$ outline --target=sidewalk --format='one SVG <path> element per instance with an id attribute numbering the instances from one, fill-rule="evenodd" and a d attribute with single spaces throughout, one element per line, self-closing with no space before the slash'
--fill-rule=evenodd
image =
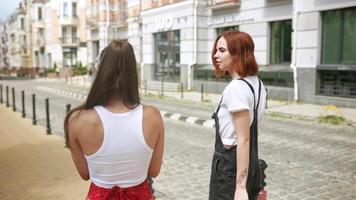
<path id="1" fill-rule="evenodd" d="M 296 102 L 280 101 L 272 100 L 268 100 L 267 104 L 268 106 L 267 113 L 279 113 L 291 115 L 295 115 L 316 118 L 316 117 L 332 115 L 342 117 L 353 124 L 356 124 L 356 108 L 347 108 L 337 107 L 333 105 L 326 105 L 308 104 Z M 87 76 L 79 76 L 70 78 L 66 83 L 69 84 L 77 85 L 89 88 L 91 84 L 92 78 Z M 184 91 L 183 98 L 185 100 L 196 102 L 201 102 L 201 93 L 194 91 Z M 203 93 L 203 101 L 214 104 L 214 105 L 218 103 L 220 99 L 221 95 L 219 94 L 207 93 Z M 166 97 L 178 100 L 182 100 L 180 92 L 168 92 L 164 92 L 165 97 Z M 60 81 L 65 82 L 65 79 L 47 79 L 45 78 L 40 81 Z M 148 90 L 147 94 L 155 95 L 159 95 L 161 91 L 156 91 Z M 140 90 L 142 96 L 146 91 Z"/>
<path id="2" fill-rule="evenodd" d="M 72 162 L 69 150 L 64 148 L 64 142 L 63 138 L 53 135 L 46 135 L 45 129 L 40 126 L 33 126 L 30 119 L 25 119 L 21 118 L 21 114 L 13 112 L 10 108 L 6 108 L 4 104 L 0 104 L 0 162 L 0 199 L 5 200 L 19 199 L 34 200 L 45 200 L 52 199 L 61 200 L 84 199 L 90 183 L 81 180 L 75 169 L 74 165 Z"/>

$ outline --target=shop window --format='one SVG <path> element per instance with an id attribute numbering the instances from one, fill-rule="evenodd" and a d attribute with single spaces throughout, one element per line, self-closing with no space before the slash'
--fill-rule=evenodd
<path id="1" fill-rule="evenodd" d="M 159 80 L 173 82 L 180 82 L 180 31 L 176 30 L 177 31 L 169 31 L 165 32 L 155 33 L 155 80 Z"/>
<path id="2" fill-rule="evenodd" d="M 347 71 L 327 70 L 318 70 L 317 73 L 318 77 L 317 82 L 317 95 L 333 96 L 351 98 L 356 98 L 356 71 Z"/>
<path id="3" fill-rule="evenodd" d="M 285 21 L 281 21 L 271 22 L 270 26 L 271 30 L 271 44 L 270 59 L 270 63 L 273 64 L 280 64 L 287 63 L 287 64 L 291 62 L 291 44 L 292 26 L 292 22 L 291 20 L 287 20 Z"/>
<path id="4" fill-rule="evenodd" d="M 220 27 L 216 29 L 217 36 L 218 35 L 219 35 L 224 32 L 226 31 L 230 31 L 234 30 L 238 31 L 239 30 L 239 26 L 229 26 L 227 27 Z"/>
<path id="5" fill-rule="evenodd" d="M 356 41 L 354 38 L 356 34 L 356 7 L 352 7 L 354 8 L 350 8 L 339 10 L 335 10 L 327 11 L 322 13 L 322 49 L 321 64 L 356 64 Z"/>
<path id="6" fill-rule="evenodd" d="M 285 87 L 289 87 L 293 88 L 294 86 L 293 72 L 279 71 L 259 71 L 259 77 L 263 82 L 265 85 L 272 86 Z"/>
<path id="7" fill-rule="evenodd" d="M 198 68 L 194 70 L 194 80 L 210 81 L 225 82 L 230 82 L 231 80 L 232 79 L 228 76 L 224 76 L 219 78 L 216 78 L 215 71 L 212 69 L 202 69 Z"/>

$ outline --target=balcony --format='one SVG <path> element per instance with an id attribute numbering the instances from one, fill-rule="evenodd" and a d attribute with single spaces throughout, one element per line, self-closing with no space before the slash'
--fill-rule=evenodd
<path id="1" fill-rule="evenodd" d="M 65 17 L 61 17 L 60 20 L 60 25 L 77 25 L 79 20 L 78 21 L 78 17 L 76 16 L 67 16 Z"/>
<path id="2" fill-rule="evenodd" d="M 223 9 L 236 7 L 240 6 L 241 2 L 240 0 L 211 0 L 209 1 L 208 2 L 208 8 L 212 9 L 213 10 L 218 10 Z"/>
<path id="3" fill-rule="evenodd" d="M 86 18 L 86 22 L 89 27 L 94 28 L 98 26 L 98 17 L 93 15 L 88 15 Z"/>
<path id="4" fill-rule="evenodd" d="M 40 20 L 34 20 L 34 23 L 33 24 L 35 28 L 44 28 L 44 20 L 42 19 L 38 19 Z"/>
<path id="5" fill-rule="evenodd" d="M 44 47 L 45 46 L 45 42 L 44 38 L 40 37 L 42 38 L 38 38 L 36 41 L 36 46 L 39 47 Z"/>
<path id="6" fill-rule="evenodd" d="M 79 46 L 80 42 L 80 39 L 77 37 L 60 37 L 59 39 L 63 47 L 75 47 Z"/>

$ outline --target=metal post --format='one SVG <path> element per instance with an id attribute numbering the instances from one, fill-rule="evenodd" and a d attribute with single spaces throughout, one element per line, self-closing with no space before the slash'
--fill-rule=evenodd
<path id="1" fill-rule="evenodd" d="M 161 86 L 161 96 L 164 96 L 164 73 L 162 72 L 163 73 L 161 79 L 162 77 Z"/>
<path id="2" fill-rule="evenodd" d="M 205 85 L 201 84 L 201 99 L 202 103 L 204 100 L 204 95 L 203 97 L 204 90 L 204 86 Z"/>
<path id="3" fill-rule="evenodd" d="M 7 85 L 6 88 L 6 107 L 9 107 L 10 106 L 9 101 L 9 89 Z"/>
<path id="4" fill-rule="evenodd" d="M 266 94 L 266 98 L 265 109 L 269 108 L 268 107 L 267 102 L 268 104 L 268 92 L 267 88 L 265 88 Z"/>
<path id="5" fill-rule="evenodd" d="M 15 90 L 16 89 L 12 88 L 12 101 L 13 111 L 16 111 L 16 103 L 15 94 Z"/>
<path id="6" fill-rule="evenodd" d="M 66 113 L 68 114 L 69 113 L 71 108 L 71 104 L 66 104 Z"/>
<path id="7" fill-rule="evenodd" d="M 145 95 L 147 95 L 147 80 L 144 80 L 144 85 Z"/>
<path id="8" fill-rule="evenodd" d="M 25 118 L 26 117 L 25 108 L 25 95 L 24 90 L 21 91 L 22 103 L 22 117 Z"/>
<path id="9" fill-rule="evenodd" d="M 183 83 L 181 83 L 181 88 L 180 86 L 181 92 L 181 99 L 183 99 L 184 98 L 183 91 L 184 90 Z"/>
<path id="10" fill-rule="evenodd" d="M 0 84 L 0 102 L 2 105 L 3 101 L 3 86 L 4 85 Z"/>
<path id="11" fill-rule="evenodd" d="M 36 117 L 36 104 L 35 100 L 36 102 L 35 95 L 36 94 L 32 94 L 32 100 L 33 114 L 33 121 L 32 121 L 34 126 L 35 125 L 37 124 Z"/>
<path id="12" fill-rule="evenodd" d="M 52 134 L 51 133 L 50 118 L 49 109 L 49 98 L 46 98 L 45 101 L 46 114 L 47 130 L 46 129 L 47 135 L 48 135 Z"/>

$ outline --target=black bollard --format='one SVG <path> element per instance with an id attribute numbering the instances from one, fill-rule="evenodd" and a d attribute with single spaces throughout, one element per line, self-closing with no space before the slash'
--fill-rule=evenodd
<path id="1" fill-rule="evenodd" d="M 15 95 L 15 90 L 16 89 L 12 88 L 12 101 L 13 111 L 16 111 L 16 105 L 15 102 L 16 104 Z"/>
<path id="2" fill-rule="evenodd" d="M 3 101 L 3 86 L 4 85 L 0 84 L 0 102 L 2 105 Z"/>
<path id="3" fill-rule="evenodd" d="M 7 85 L 6 88 L 6 107 L 9 107 L 10 106 L 9 101 L 9 89 Z"/>
<path id="4" fill-rule="evenodd" d="M 32 94 L 32 99 L 33 113 L 33 122 L 32 120 L 34 126 L 35 125 L 37 124 L 36 117 L 36 105 L 35 98 L 35 94 Z"/>
<path id="5" fill-rule="evenodd" d="M 145 95 L 147 95 L 147 79 L 146 81 L 145 79 L 144 84 Z"/>
<path id="6" fill-rule="evenodd" d="M 49 109 L 49 98 L 46 98 L 45 101 L 46 114 L 47 130 L 46 129 L 47 135 L 48 135 L 52 134 L 51 133 L 50 118 Z"/>
<path id="7" fill-rule="evenodd" d="M 68 114 L 71 108 L 71 104 L 66 104 L 66 113 Z"/>
<path id="8" fill-rule="evenodd" d="M 22 117 L 25 118 L 26 117 L 25 108 L 25 95 L 24 90 L 21 91 L 22 103 Z"/>
<path id="9" fill-rule="evenodd" d="M 204 93 L 203 95 L 204 91 L 204 86 L 205 85 L 201 84 L 201 102 L 205 101 L 204 100 L 204 95 L 203 97 Z"/>
<path id="10" fill-rule="evenodd" d="M 162 74 L 161 88 L 161 95 L 163 98 L 164 94 L 164 77 Z"/>
<path id="11" fill-rule="evenodd" d="M 184 87 L 182 82 L 180 86 L 181 92 L 181 99 L 185 98 L 184 97 L 183 93 L 184 91 Z"/>
<path id="12" fill-rule="evenodd" d="M 266 100 L 265 109 L 269 108 L 268 107 L 267 103 L 268 101 L 268 90 L 269 89 L 265 88 L 266 94 Z"/>

